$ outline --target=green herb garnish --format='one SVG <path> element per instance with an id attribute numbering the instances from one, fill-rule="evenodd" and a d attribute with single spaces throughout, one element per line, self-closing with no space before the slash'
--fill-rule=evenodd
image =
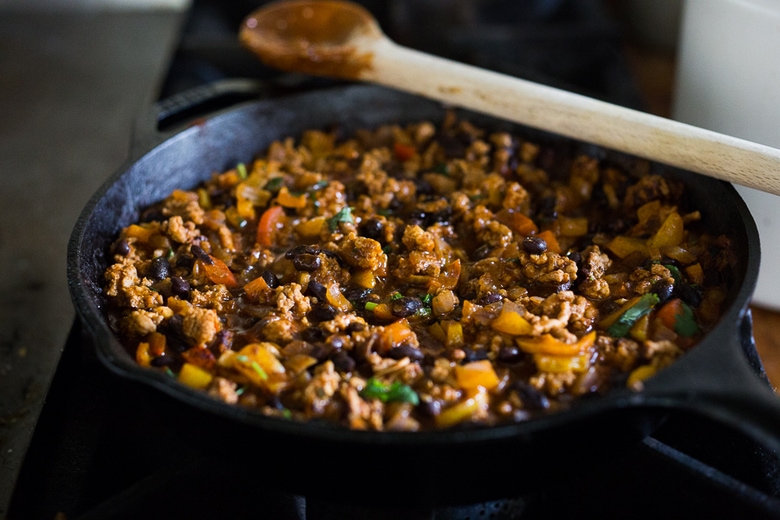
<path id="1" fill-rule="evenodd" d="M 377 303 L 373 302 L 366 302 L 365 305 L 365 309 L 369 311 L 373 311 L 378 305 Z"/>
<path id="2" fill-rule="evenodd" d="M 657 295 L 653 293 L 649 293 L 644 295 L 630 308 L 625 311 L 618 319 L 618 320 L 607 329 L 608 334 L 614 337 L 625 337 L 633 325 L 642 317 L 647 314 L 659 303 L 659 299 Z"/>
<path id="3" fill-rule="evenodd" d="M 347 207 L 342 208 L 338 213 L 328 220 L 328 224 L 331 232 L 335 231 L 338 227 L 338 224 L 342 222 L 349 223 L 354 223 L 352 215 L 352 210 L 349 206 L 345 206 Z"/>
<path id="4" fill-rule="evenodd" d="M 693 311 L 690 306 L 683 302 L 681 302 L 682 313 L 676 315 L 674 327 L 674 331 L 679 335 L 683 337 L 690 337 L 694 336 L 699 332 L 699 328 L 695 320 L 695 317 Z"/>
<path id="5" fill-rule="evenodd" d="M 311 191 L 317 191 L 323 189 L 328 186 L 328 182 L 323 180 L 324 181 L 319 181 L 314 184 L 308 188 L 310 192 Z"/>
<path id="6" fill-rule="evenodd" d="M 276 177 L 271 179 L 266 183 L 265 188 L 267 190 L 273 192 L 280 190 L 285 180 L 281 177 Z"/>
<path id="7" fill-rule="evenodd" d="M 360 396 L 366 399 L 377 399 L 383 402 L 406 402 L 416 406 L 419 402 L 419 396 L 409 385 L 396 381 L 388 386 L 375 378 L 371 378 L 366 382 L 366 386 L 360 391 Z"/>
<path id="8" fill-rule="evenodd" d="M 236 167 L 237 172 L 239 176 L 242 180 L 247 178 L 248 176 L 248 172 L 246 167 L 244 163 L 238 163 Z"/>
<path id="9" fill-rule="evenodd" d="M 403 298 L 403 295 L 399 292 L 395 292 L 390 296 L 391 301 L 394 301 Z"/>

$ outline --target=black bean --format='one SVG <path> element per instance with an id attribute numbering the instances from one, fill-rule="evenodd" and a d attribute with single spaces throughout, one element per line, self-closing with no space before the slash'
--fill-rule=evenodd
<path id="1" fill-rule="evenodd" d="M 340 350 L 331 358 L 335 368 L 340 372 L 352 372 L 356 366 L 356 362 L 346 351 Z"/>
<path id="2" fill-rule="evenodd" d="M 540 217 L 551 218 L 555 218 L 558 216 L 557 207 L 557 198 L 553 195 L 544 197 L 540 200 L 537 208 L 537 212 Z"/>
<path id="3" fill-rule="evenodd" d="M 417 409 L 422 415 L 429 417 L 434 417 L 438 415 L 441 411 L 441 402 L 437 400 L 420 400 Z"/>
<path id="4" fill-rule="evenodd" d="M 202 261 L 211 266 L 213 262 L 209 255 L 200 246 L 196 245 L 191 245 L 191 251 L 195 258 Z"/>
<path id="5" fill-rule="evenodd" d="M 394 316 L 401 317 L 407 317 L 415 314 L 425 306 L 420 299 L 416 297 L 403 297 L 392 301 L 391 304 L 391 311 Z"/>
<path id="6" fill-rule="evenodd" d="M 279 286 L 279 280 L 275 274 L 269 270 L 264 270 L 261 274 L 261 276 L 267 284 L 269 288 L 275 288 Z"/>
<path id="7" fill-rule="evenodd" d="M 346 331 L 350 333 L 359 332 L 360 332 L 364 331 L 366 327 L 363 323 L 359 322 L 351 322 L 347 327 Z"/>
<path id="8" fill-rule="evenodd" d="M 293 257 L 293 263 L 296 269 L 300 271 L 312 272 L 317 270 L 321 265 L 321 260 L 319 256 L 312 254 L 304 253 Z"/>
<path id="9" fill-rule="evenodd" d="M 116 244 L 114 253 L 123 256 L 127 256 L 131 250 L 130 245 L 128 241 L 123 239 Z"/>
<path id="10" fill-rule="evenodd" d="M 435 191 L 430 183 L 422 179 L 418 178 L 414 178 L 413 181 L 415 185 L 416 189 L 416 194 L 421 196 L 425 196 L 434 195 Z"/>
<path id="11" fill-rule="evenodd" d="M 371 294 L 371 290 L 353 286 L 346 289 L 342 292 L 345 298 L 352 302 L 359 304 L 364 304 L 368 299 Z"/>
<path id="12" fill-rule="evenodd" d="M 194 257 L 189 254 L 182 254 L 176 258 L 175 265 L 181 268 L 188 269 L 188 270 L 192 268 L 194 264 Z"/>
<path id="13" fill-rule="evenodd" d="M 161 355 L 163 356 L 158 356 L 154 358 L 150 361 L 150 365 L 154 367 L 163 367 L 170 366 L 176 363 L 176 361 L 173 356 L 169 356 Z"/>
<path id="14" fill-rule="evenodd" d="M 309 245 L 300 245 L 291 249 L 285 253 L 285 259 L 293 259 L 297 256 L 303 254 L 311 254 L 315 255 L 319 253 L 319 248 Z"/>
<path id="15" fill-rule="evenodd" d="M 669 300 L 672 296 L 675 288 L 673 283 L 666 279 L 664 279 L 657 282 L 653 287 L 652 292 L 657 295 L 661 304 Z"/>
<path id="16" fill-rule="evenodd" d="M 549 408 L 550 404 L 548 399 L 544 394 L 534 387 L 526 383 L 517 381 L 513 386 L 514 389 L 518 394 L 523 403 L 525 409 L 530 410 L 543 410 Z"/>
<path id="17" fill-rule="evenodd" d="M 464 348 L 465 358 L 463 359 L 463 363 L 468 363 L 488 359 L 487 352 L 482 349 L 478 349 Z"/>
<path id="18" fill-rule="evenodd" d="M 528 236 L 523 240 L 522 245 L 524 250 L 530 254 L 542 254 L 546 252 L 548 247 L 546 242 L 543 238 L 536 236 Z"/>
<path id="19" fill-rule="evenodd" d="M 484 295 L 478 299 L 476 303 L 483 306 L 500 301 L 504 298 L 502 295 L 498 293 L 491 292 Z"/>
<path id="20" fill-rule="evenodd" d="M 325 301 L 327 298 L 327 288 L 323 284 L 311 278 L 308 284 L 306 294 L 312 294 L 320 300 Z"/>
<path id="21" fill-rule="evenodd" d="M 511 364 L 516 363 L 522 360 L 524 356 L 522 351 L 516 346 L 504 346 L 499 349 L 497 357 L 498 361 Z"/>
<path id="22" fill-rule="evenodd" d="M 678 284 L 675 292 L 683 301 L 692 307 L 696 308 L 701 304 L 703 297 L 700 291 L 696 288 L 686 283 Z"/>
<path id="23" fill-rule="evenodd" d="M 410 358 L 411 361 L 416 362 L 422 361 L 425 357 L 424 353 L 419 349 L 407 344 L 403 344 L 389 349 L 387 356 L 397 360 L 406 357 Z"/>
<path id="24" fill-rule="evenodd" d="M 308 327 L 301 332 L 301 339 L 308 342 L 313 343 L 324 341 L 327 336 L 325 332 L 321 329 L 317 327 Z"/>
<path id="25" fill-rule="evenodd" d="M 329 345 L 335 350 L 339 350 L 343 348 L 345 343 L 345 339 L 341 336 L 337 335 L 334 335 L 329 339 L 328 344 Z"/>
<path id="26" fill-rule="evenodd" d="M 390 202 L 387 208 L 391 211 L 397 211 L 403 208 L 403 203 L 396 197 L 394 197 Z"/>
<path id="27" fill-rule="evenodd" d="M 410 224 L 414 225 L 418 225 L 422 227 L 427 227 L 426 222 L 428 215 L 425 211 L 418 209 L 414 209 L 409 213 L 408 220 Z"/>
<path id="28" fill-rule="evenodd" d="M 309 352 L 309 356 L 313 357 L 319 361 L 323 361 L 326 360 L 331 352 L 331 349 L 321 344 L 314 344 Z"/>
<path id="29" fill-rule="evenodd" d="M 311 321 L 318 322 L 333 320 L 338 313 L 338 311 L 336 308 L 331 305 L 324 303 L 319 303 L 306 315 Z"/>
<path id="30" fill-rule="evenodd" d="M 178 276 L 172 276 L 171 279 L 171 288 L 172 294 L 180 298 L 185 300 L 189 299 L 191 288 L 189 282 Z"/>
<path id="31" fill-rule="evenodd" d="M 360 235 L 377 241 L 383 244 L 386 243 L 384 225 L 382 221 L 378 219 L 372 218 L 361 223 L 358 229 Z"/>
<path id="32" fill-rule="evenodd" d="M 171 267 L 167 260 L 161 256 L 155 258 L 151 261 L 150 270 L 151 277 L 156 281 L 161 281 L 169 277 L 171 273 Z"/>

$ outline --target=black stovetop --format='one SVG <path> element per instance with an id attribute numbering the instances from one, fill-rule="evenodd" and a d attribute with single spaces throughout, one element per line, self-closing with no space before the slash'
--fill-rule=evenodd
<path id="1" fill-rule="evenodd" d="M 532 491 L 518 489 L 516 495 L 492 502 L 425 509 L 401 510 L 353 505 L 347 497 L 332 501 L 295 495 L 275 486 L 272 467 L 248 468 L 236 461 L 213 456 L 204 445 L 183 438 L 169 415 L 136 396 L 137 387 L 105 370 L 76 322 L 70 334 L 18 480 L 8 520 L 54 519 L 59 512 L 67 519 L 262 518 L 285 520 L 382 519 L 544 519 L 577 515 L 592 518 L 755 518 L 780 519 L 780 461 L 761 447 L 735 433 L 700 419 L 673 416 L 650 437 L 626 451 L 605 454 L 601 462 L 564 477 L 553 486 Z M 643 106 L 621 52 L 620 33 L 596 0 L 452 0 L 442 12 L 443 0 L 368 0 L 361 2 L 375 13 L 386 33 L 397 42 L 429 52 L 635 108 Z M 279 74 L 262 66 L 238 46 L 234 35 L 240 21 L 259 2 L 195 0 L 159 97 L 165 99 L 210 82 L 234 77 L 276 82 Z M 765 377 L 753 343 L 749 318 L 742 329 L 742 346 L 760 376 Z M 296 85 L 317 89 L 323 82 L 302 80 Z"/>

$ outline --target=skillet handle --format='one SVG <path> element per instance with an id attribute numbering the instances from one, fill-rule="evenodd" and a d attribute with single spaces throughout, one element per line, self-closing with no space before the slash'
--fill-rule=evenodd
<path id="1" fill-rule="evenodd" d="M 198 119 L 226 109 L 240 103 L 269 96 L 271 88 L 268 83 L 258 80 L 240 78 L 221 80 L 194 87 L 154 103 L 137 118 L 134 127 L 130 153 L 132 159 L 136 160 L 142 155 L 187 127 L 197 124 Z"/>
<path id="2" fill-rule="evenodd" d="M 754 349 L 744 349 L 725 338 L 720 348 L 710 349 L 673 380 L 662 380 L 652 389 L 648 383 L 649 396 L 644 400 L 644 404 L 687 414 L 694 414 L 717 422 L 747 436 L 780 457 L 780 397 L 775 392 L 765 375 L 757 355 L 751 360 L 750 354 L 755 353 Z M 735 335 L 750 340 L 752 347 L 752 317 L 747 310 L 739 324 L 740 333 Z"/>

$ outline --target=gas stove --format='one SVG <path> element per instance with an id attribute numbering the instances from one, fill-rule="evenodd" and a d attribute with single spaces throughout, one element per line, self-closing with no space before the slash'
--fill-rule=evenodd
<path id="1" fill-rule="evenodd" d="M 272 465 L 250 468 L 240 463 L 240 445 L 234 459 L 213 456 L 206 444 L 183 438 L 174 418 L 136 398 L 134 383 L 117 378 L 100 363 L 77 322 L 72 327 L 13 495 L 8 519 L 78 519 L 257 518 L 309 520 L 345 519 L 493 519 L 543 519 L 576 515 L 597 518 L 739 518 L 780 519 L 780 458 L 740 435 L 702 419 L 673 415 L 651 436 L 625 450 L 606 454 L 597 462 L 540 489 L 517 489 L 513 496 L 482 503 L 407 509 L 364 505 L 350 499 L 349 490 L 332 499 L 297 495 L 275 485 Z M 385 32 L 399 44 L 638 109 L 643 105 L 621 53 L 620 32 L 596 0 L 452 0 L 376 0 L 360 2 L 376 15 Z M 282 96 L 287 89 L 308 90 L 331 86 L 329 80 L 284 76 L 259 64 L 250 54 L 239 47 L 235 37 L 240 20 L 258 3 L 194 1 L 160 93 L 160 111 L 194 89 L 227 79 L 249 79 L 269 86 L 264 92 Z M 766 378 L 753 341 L 750 316 L 741 329 L 741 345 L 759 377 Z M 171 125 L 187 114 L 177 114 L 175 118 L 161 118 Z"/>

